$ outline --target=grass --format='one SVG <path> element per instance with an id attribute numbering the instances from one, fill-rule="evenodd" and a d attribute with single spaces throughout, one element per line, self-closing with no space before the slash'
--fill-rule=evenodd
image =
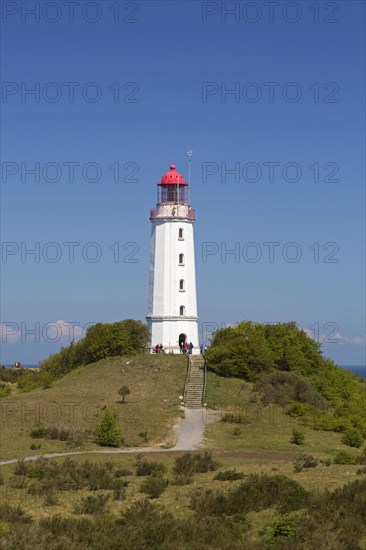
<path id="1" fill-rule="evenodd" d="M 180 414 L 178 397 L 183 393 L 187 362 L 185 357 L 168 355 L 164 356 L 141 355 L 127 358 L 121 357 L 108 359 L 76 369 L 53 383 L 49 389 L 37 389 L 0 399 L 1 419 L 0 459 L 16 458 L 21 456 L 73 450 L 67 442 L 47 439 L 32 439 L 30 435 L 31 430 L 38 425 L 47 426 L 63 426 L 72 430 L 94 430 L 102 412 L 106 407 L 116 413 L 126 447 L 139 447 L 146 445 L 138 434 L 146 431 L 149 445 L 162 443 L 172 445 L 172 426 Z M 127 384 L 131 392 L 124 404 L 120 403 L 119 388 Z M 91 450 L 99 448 L 91 440 L 76 447 Z M 33 442 L 41 443 L 41 448 L 37 450 L 30 448 Z"/>
<path id="2" fill-rule="evenodd" d="M 186 358 L 179 356 L 137 356 L 129 358 L 115 358 L 77 369 L 54 383 L 51 388 L 44 390 L 39 389 L 0 399 L 3 413 L 1 447 L 3 459 L 35 454 L 71 450 L 66 441 L 31 439 L 30 432 L 40 419 L 41 424 L 51 424 L 52 418 L 44 418 L 45 410 L 49 416 L 58 410 L 61 418 L 52 420 L 57 425 L 63 424 L 74 429 L 94 429 L 103 406 L 116 410 L 123 437 L 129 447 L 162 444 L 162 448 L 171 446 L 172 426 L 180 414 L 178 397 L 183 394 L 183 387 L 186 374 Z M 192 517 L 193 513 L 189 506 L 191 494 L 195 489 L 233 487 L 241 480 L 214 480 L 218 472 L 234 469 L 245 477 L 251 474 L 285 475 L 295 480 L 305 487 L 319 493 L 336 488 L 356 479 L 359 465 L 343 465 L 319 463 L 316 467 L 294 473 L 294 462 L 299 454 L 307 453 L 318 459 L 334 458 L 339 451 L 348 450 L 356 455 L 361 453 L 341 443 L 341 435 L 333 432 L 317 431 L 302 425 L 295 419 L 284 414 L 278 405 L 261 406 L 251 384 L 235 379 L 226 379 L 209 372 L 207 379 L 205 444 L 202 450 L 210 449 L 219 465 L 218 470 L 205 473 L 194 473 L 189 484 L 174 484 L 174 467 L 176 458 L 182 456 L 182 452 L 142 453 L 145 460 L 162 462 L 166 470 L 164 477 L 170 482 L 158 499 L 159 504 L 179 518 Z M 72 516 L 82 500 L 94 494 L 91 490 L 58 491 L 54 505 L 46 505 L 43 498 L 28 492 L 30 479 L 22 488 L 14 475 L 15 464 L 1 467 L 4 483 L 0 488 L 1 502 L 20 504 L 35 518 L 46 517 L 57 514 Z M 86 459 L 101 464 L 109 461 L 118 469 L 131 471 L 124 479 L 129 482 L 120 500 L 114 500 L 112 491 L 97 491 L 109 497 L 107 507 L 110 512 L 118 514 L 143 497 L 141 487 L 146 477 L 136 475 L 136 453 L 128 455 L 100 455 L 74 456 L 73 460 L 80 462 Z M 273 520 L 273 511 L 250 512 L 254 532 L 262 530 L 263 525 Z M 228 412 L 243 415 L 244 422 L 237 424 L 229 422 L 208 422 Z M 298 448 L 289 442 L 294 427 L 305 433 L 305 444 Z M 132 390 L 125 404 L 119 404 L 118 388 L 125 384 Z M 101 449 L 90 442 L 83 445 L 86 450 Z M 41 448 L 31 451 L 30 444 L 41 443 Z M 234 435 L 235 427 L 240 427 L 240 434 Z M 54 458 L 56 462 L 65 458 Z"/>

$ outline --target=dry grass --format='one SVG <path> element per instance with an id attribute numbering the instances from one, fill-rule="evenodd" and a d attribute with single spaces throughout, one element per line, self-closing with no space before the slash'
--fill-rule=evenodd
<path id="1" fill-rule="evenodd" d="M 143 446 L 163 443 L 172 444 L 172 426 L 179 415 L 179 397 L 182 393 L 186 374 L 186 358 L 179 356 L 160 356 L 142 355 L 128 358 L 111 358 L 74 370 L 61 379 L 54 382 L 51 388 L 35 390 L 3 398 L 0 402 L 1 414 L 0 460 L 43 453 L 69 451 L 71 446 L 65 442 L 40 439 L 35 441 L 30 435 L 31 429 L 39 423 L 44 426 L 49 425 L 65 426 L 73 430 L 84 429 L 94 430 L 104 408 L 115 411 L 126 446 Z M 127 385 L 131 392 L 125 404 L 119 403 L 121 399 L 117 390 L 123 385 Z M 41 443 L 41 449 L 32 451 L 30 447 L 33 442 Z M 92 450 L 97 446 L 89 441 L 83 448 Z M 137 434 L 147 431 L 148 443 Z"/>

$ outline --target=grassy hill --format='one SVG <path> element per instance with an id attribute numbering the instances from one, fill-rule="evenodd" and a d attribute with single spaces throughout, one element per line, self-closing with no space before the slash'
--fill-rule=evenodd
<path id="1" fill-rule="evenodd" d="M 90 450 L 98 448 L 92 441 L 92 434 L 105 408 L 115 411 L 124 441 L 124 446 L 129 447 L 164 443 L 172 445 L 172 426 L 179 415 L 179 395 L 182 395 L 187 367 L 187 358 L 178 356 L 162 356 L 140 355 L 138 356 L 109 358 L 90 365 L 80 367 L 70 372 L 62 378 L 55 380 L 50 388 L 44 389 L 39 388 L 28 392 L 13 394 L 1 399 L 1 425 L 0 456 L 2 460 L 35 454 L 83 449 Z M 31 438 L 31 431 L 38 426 L 63 428 L 70 433 L 67 441 Z M 131 393 L 126 399 L 126 403 L 122 404 L 117 390 L 123 385 L 127 385 Z M 30 447 L 41 444 L 41 448 L 33 449 Z"/>
<path id="2" fill-rule="evenodd" d="M 342 444 L 340 433 L 312 429 L 297 418 L 289 417 L 279 405 L 262 405 L 254 383 L 237 378 L 225 378 L 210 371 L 207 376 L 205 418 L 205 439 L 202 449 L 188 456 L 181 452 L 116 455 L 91 455 L 42 460 L 27 465 L 21 462 L 1 467 L 0 548 L 30 547 L 35 548 L 120 548 L 120 540 L 125 540 L 126 548 L 198 548 L 302 549 L 307 550 L 316 546 L 337 550 L 365 548 L 366 536 L 362 519 L 365 496 L 366 453 Z M 187 364 L 185 356 L 136 356 L 105 359 L 73 370 L 47 388 L 12 394 L 1 399 L 1 459 L 53 452 L 100 449 L 93 441 L 92 433 L 103 411 L 107 408 L 116 412 L 125 447 L 172 446 L 172 426 L 181 415 L 179 397 L 183 393 Z M 31 437 L 32 430 L 52 426 L 65 429 L 69 436 L 65 441 Z M 347 451 L 359 464 L 338 464 L 333 461 L 338 453 Z M 290 440 L 294 427 L 305 434 L 303 445 L 294 445 Z M 127 384 L 131 392 L 123 405 L 117 390 Z M 342 519 L 334 513 L 332 506 L 342 507 Z M 245 512 L 236 512 L 237 502 L 242 502 Z M 203 454 L 206 449 L 213 456 Z"/>

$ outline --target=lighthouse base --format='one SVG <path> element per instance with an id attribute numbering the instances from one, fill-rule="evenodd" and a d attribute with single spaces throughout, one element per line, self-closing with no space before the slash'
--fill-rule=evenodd
<path id="1" fill-rule="evenodd" d="M 146 316 L 147 323 L 151 336 L 151 353 L 157 344 L 162 344 L 164 349 L 165 353 L 181 354 L 185 344 L 193 343 L 192 355 L 199 355 L 200 353 L 198 330 L 198 317 L 186 317 L 183 319 L 180 317 L 156 317 Z"/>

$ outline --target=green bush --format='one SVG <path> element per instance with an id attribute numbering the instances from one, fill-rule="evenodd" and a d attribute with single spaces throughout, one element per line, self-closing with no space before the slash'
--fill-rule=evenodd
<path id="1" fill-rule="evenodd" d="M 268 539 L 269 544 L 281 543 L 285 539 L 293 538 L 296 533 L 296 523 L 295 519 L 287 516 L 285 516 L 275 520 L 270 526 L 270 530 L 269 534 Z"/>
<path id="2" fill-rule="evenodd" d="M 40 375 L 43 376 L 47 373 L 52 376 L 49 380 L 58 378 L 79 366 L 95 362 L 110 356 L 118 356 L 137 353 L 143 350 L 149 338 L 149 333 L 146 325 L 139 321 L 128 319 L 114 323 L 98 323 L 90 327 L 87 331 L 85 337 L 76 343 L 72 342 L 68 347 L 63 347 L 60 352 L 52 355 L 47 359 L 40 363 Z M 41 384 L 48 383 L 46 379 L 42 379 Z"/>
<path id="3" fill-rule="evenodd" d="M 3 384 L 0 384 L 0 398 L 8 396 L 11 392 L 11 388 L 7 385 Z"/>
<path id="4" fill-rule="evenodd" d="M 32 427 L 31 434 L 30 434 L 32 438 L 43 438 L 44 436 L 44 427 L 38 424 L 38 425 L 33 428 Z"/>
<path id="5" fill-rule="evenodd" d="M 138 458 L 136 461 L 136 476 L 156 476 L 161 475 L 165 473 L 166 469 L 165 465 L 163 463 L 151 461 L 147 461 L 146 459 Z"/>
<path id="6" fill-rule="evenodd" d="M 103 414 L 99 424 L 96 429 L 96 441 L 98 445 L 103 446 L 119 447 L 122 443 L 122 439 L 121 432 L 116 419 L 115 415 L 110 411 L 106 410 Z"/>
<path id="7" fill-rule="evenodd" d="M 292 431 L 292 434 L 290 438 L 290 442 L 293 444 L 298 445 L 303 445 L 305 441 L 305 437 L 304 433 L 294 428 Z"/>
<path id="8" fill-rule="evenodd" d="M 159 497 L 164 491 L 168 485 L 168 481 L 161 477 L 150 477 L 141 484 L 140 491 L 147 494 L 150 499 L 155 499 Z"/>
<path id="9" fill-rule="evenodd" d="M 98 494 L 96 495 L 89 495 L 81 499 L 79 503 L 76 504 L 74 511 L 77 514 L 83 514 L 96 515 L 105 512 L 107 503 L 109 499 L 109 495 Z"/>
<path id="10" fill-rule="evenodd" d="M 114 476 L 118 478 L 121 477 L 128 476 L 132 476 L 133 474 L 131 470 L 122 468 L 118 468 L 114 473 Z"/>
<path id="11" fill-rule="evenodd" d="M 30 515 L 20 506 L 13 506 L 7 503 L 0 503 L 0 520 L 12 523 L 31 523 L 32 519 Z"/>
<path id="12" fill-rule="evenodd" d="M 284 476 L 273 476 L 252 474 L 243 482 L 235 488 L 226 493 L 209 489 L 198 491 L 192 495 L 191 502 L 191 507 L 198 513 L 203 515 L 226 516 L 232 516 L 236 514 L 245 514 L 251 511 L 258 511 L 276 505 L 281 512 L 287 512 L 296 510 L 305 506 L 309 500 L 309 495 L 305 489 L 295 481 Z"/>
<path id="13" fill-rule="evenodd" d="M 28 466 L 24 459 L 18 459 L 14 470 L 14 474 L 18 476 L 25 476 L 27 473 Z"/>
<path id="14" fill-rule="evenodd" d="M 249 420 L 243 415 L 239 413 L 224 413 L 221 417 L 221 421 L 224 422 L 232 423 L 247 424 L 249 423 Z"/>
<path id="15" fill-rule="evenodd" d="M 334 459 L 334 463 L 337 464 L 356 464 L 356 457 L 351 453 L 347 451 L 341 451 L 339 452 L 338 452 Z"/>
<path id="16" fill-rule="evenodd" d="M 260 394 L 262 399 L 265 404 L 272 403 L 276 403 L 282 406 L 286 406 L 293 402 L 297 404 L 307 404 L 317 408 L 326 409 L 327 403 L 325 399 L 312 386 L 304 377 L 299 374 L 292 372 L 277 371 L 266 376 L 257 381 L 255 387 Z M 292 417 L 296 409 L 292 406 Z M 303 410 L 298 407 L 297 412 Z"/>
<path id="17" fill-rule="evenodd" d="M 344 433 L 341 439 L 342 443 L 351 447 L 353 447 L 360 448 L 363 443 L 363 438 L 358 429 L 347 429 Z"/>
<path id="18" fill-rule="evenodd" d="M 191 484 L 193 480 L 193 477 L 190 475 L 176 475 L 170 483 L 171 485 L 176 486 L 182 486 Z"/>
<path id="19" fill-rule="evenodd" d="M 130 394 L 130 390 L 128 386 L 124 385 L 118 390 L 119 395 L 123 396 L 122 397 L 122 402 L 125 403 L 125 397 Z"/>
<path id="20" fill-rule="evenodd" d="M 175 463 L 174 470 L 173 470 L 176 475 L 191 475 L 194 473 L 205 473 L 216 470 L 219 464 L 212 458 L 212 452 L 206 451 L 203 453 L 195 453 L 197 454 L 188 453 L 176 458 Z"/>
<path id="21" fill-rule="evenodd" d="M 319 462 L 316 458 L 311 455 L 307 454 L 303 454 L 299 456 L 295 459 L 294 466 L 294 470 L 295 472 L 299 472 L 303 470 L 305 468 L 313 468 L 317 466 Z"/>
<path id="22" fill-rule="evenodd" d="M 241 472 L 239 472 L 235 469 L 231 469 L 233 470 L 228 470 L 220 472 L 214 477 L 214 480 L 225 481 L 231 481 L 245 478 L 245 474 Z"/>

